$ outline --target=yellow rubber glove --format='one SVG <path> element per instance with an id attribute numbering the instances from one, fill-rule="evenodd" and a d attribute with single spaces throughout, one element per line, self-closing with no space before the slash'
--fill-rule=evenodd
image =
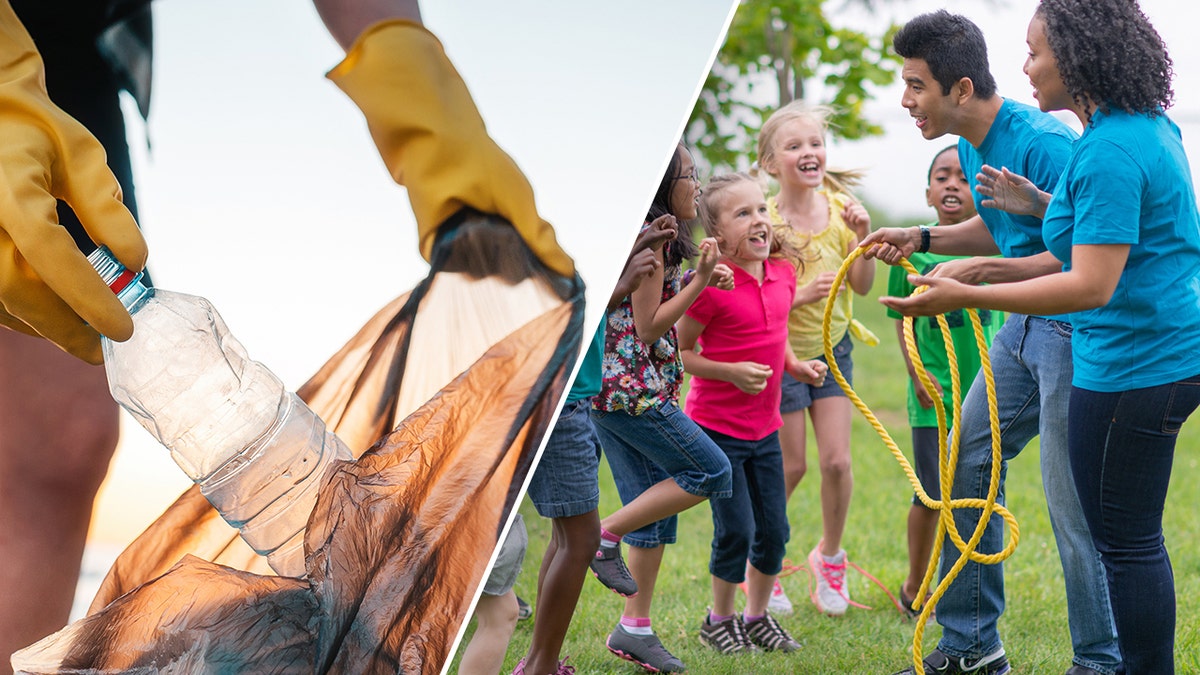
<path id="1" fill-rule="evenodd" d="M 68 202 L 95 243 L 108 246 L 123 264 L 135 271 L 143 269 L 147 253 L 145 242 L 131 215 L 122 203 L 119 185 L 108 167 L 104 148 L 83 126 L 48 100 L 41 57 L 7 0 L 0 2 L 0 163 L 0 324 L 29 334 L 43 336 L 79 358 L 94 363 L 101 363 L 100 333 L 118 341 L 128 339 L 134 329 L 130 316 L 85 258 L 57 218 L 56 198 Z"/>
<path id="2" fill-rule="evenodd" d="M 417 221 L 421 253 L 428 261 L 438 226 L 464 206 L 501 216 L 512 223 L 539 259 L 558 274 L 572 278 L 575 263 L 558 245 L 552 226 L 538 216 L 531 186 L 511 158 L 490 138 L 470 94 L 436 38 L 418 23 L 392 19 L 373 24 L 358 37 L 345 58 L 327 76 L 361 108 L 379 152 L 395 181 L 406 186 Z"/>

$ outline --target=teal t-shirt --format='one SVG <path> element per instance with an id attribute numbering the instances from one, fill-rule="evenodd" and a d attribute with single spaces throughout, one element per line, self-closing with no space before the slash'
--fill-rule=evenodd
<path id="1" fill-rule="evenodd" d="M 922 362 L 931 377 L 937 380 L 943 386 L 943 403 L 947 424 L 951 423 L 952 399 L 951 374 L 947 349 L 936 317 L 913 317 L 913 333 Z M 981 366 L 981 359 L 973 328 L 965 310 L 955 310 L 946 315 L 951 335 L 951 340 L 957 360 L 963 397 Z M 910 377 L 907 404 L 910 427 L 938 427 L 935 408 L 922 408 L 916 396 L 916 384 Z M 894 266 L 889 269 L 888 296 L 906 297 L 916 289 L 907 279 L 908 272 L 903 267 Z M 998 311 L 978 310 L 983 335 L 989 348 L 995 334 L 1004 321 L 1004 314 Z M 959 257 L 932 253 L 915 253 L 908 259 L 921 274 L 925 274 L 938 264 Z M 887 315 L 895 320 L 904 318 L 897 312 L 888 308 Z"/>
<path id="2" fill-rule="evenodd" d="M 602 320 L 594 333 L 567 397 L 568 403 L 595 396 L 601 391 L 602 373 L 602 359 L 604 347 L 605 327 L 605 322 Z"/>
<path id="3" fill-rule="evenodd" d="M 1052 192 L 1071 155 L 1073 145 L 1078 137 L 1074 130 L 1053 116 L 1029 105 L 1005 99 L 982 143 L 977 149 L 964 138 L 960 138 L 958 146 L 961 167 L 969 182 L 977 210 L 1005 258 L 1026 257 L 1044 252 L 1046 248 L 1042 234 L 1042 221 L 1036 217 L 1013 215 L 998 209 L 982 207 L 984 197 L 976 191 L 976 176 L 984 163 L 1000 169 L 1004 167 L 1027 178 L 1044 191 Z M 1046 317 L 1069 322 L 1067 316 L 1052 316 Z"/>
<path id="4" fill-rule="evenodd" d="M 1200 373 L 1200 223 L 1191 174 L 1178 127 L 1162 113 L 1155 117 L 1116 111 L 1107 114 L 1097 111 L 1078 144 L 1046 211 L 1044 233 L 1049 250 L 1070 270 L 1071 246 L 1085 244 L 1130 244 L 1129 257 L 1110 301 L 1102 307 L 1073 314 L 1074 385 L 1098 392 L 1124 391 L 1170 383 Z"/>

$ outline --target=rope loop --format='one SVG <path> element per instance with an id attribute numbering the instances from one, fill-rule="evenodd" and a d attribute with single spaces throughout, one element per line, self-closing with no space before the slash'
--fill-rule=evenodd
<path id="1" fill-rule="evenodd" d="M 935 405 L 939 432 L 939 469 L 940 501 L 933 501 L 924 490 L 911 465 L 888 432 L 848 383 L 835 362 L 830 331 L 834 302 L 851 265 L 861 256 L 865 249 L 855 247 L 841 265 L 828 296 L 823 317 L 823 344 L 829 371 L 855 406 L 875 429 L 902 468 L 920 501 L 925 507 L 939 512 L 938 529 L 930 562 L 912 608 L 920 610 L 913 641 L 914 673 L 925 675 L 921 647 L 926 623 L 938 601 L 968 561 L 995 565 L 1011 556 L 1019 541 L 1019 528 L 1015 517 L 1002 505 L 996 503 L 1000 484 L 1001 442 L 995 385 L 985 336 L 976 309 L 966 308 L 981 357 L 981 366 L 987 393 L 992 455 L 990 482 L 986 499 L 970 498 L 950 499 L 959 450 L 962 390 L 955 351 L 945 316 L 936 316 L 946 348 L 951 374 L 952 425 L 953 434 L 949 436 L 943 405 Z M 934 401 L 941 401 L 920 358 L 913 331 L 912 317 L 904 317 L 903 330 L 905 346 L 921 385 Z M 999 553 L 982 554 L 975 551 L 993 515 L 999 515 L 1008 526 L 1009 540 Z M 960 556 L 926 601 L 926 595 L 935 575 L 946 535 L 960 552 Z M 977 509 L 983 512 L 970 538 L 965 541 L 957 529 L 952 512 L 956 509 Z M 911 274 L 919 273 L 908 259 L 901 259 L 901 265 Z M 924 292 L 928 287 L 916 288 L 913 295 Z"/>

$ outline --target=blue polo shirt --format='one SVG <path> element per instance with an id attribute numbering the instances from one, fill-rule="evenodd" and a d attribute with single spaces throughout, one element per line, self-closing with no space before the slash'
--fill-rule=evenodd
<path id="1" fill-rule="evenodd" d="M 1102 307 L 1073 314 L 1074 385 L 1098 392 L 1123 391 L 1171 383 L 1200 373 L 1200 223 L 1191 174 L 1178 127 L 1162 113 L 1156 117 L 1115 111 L 1107 114 L 1097 111 L 1078 144 L 1046 211 L 1044 232 L 1049 249 L 1070 270 L 1071 246 L 1085 244 L 1130 244 L 1129 256 L 1111 300 Z"/>
<path id="2" fill-rule="evenodd" d="M 1042 234 L 1042 220 L 1032 216 L 1013 215 L 998 209 L 982 207 L 984 197 L 976 191 L 976 175 L 984 164 L 997 168 L 1006 168 L 1029 179 L 1043 191 L 1052 192 L 1071 155 L 1073 146 L 1078 137 L 1074 130 L 1053 116 L 1029 105 L 1005 99 L 982 143 L 977 149 L 964 138 L 960 138 L 958 146 L 961 167 L 969 182 L 978 212 L 990 232 L 1003 256 L 1007 258 L 1027 257 L 1047 251 Z M 1068 316 L 1052 316 L 1048 318 L 1069 322 Z"/>

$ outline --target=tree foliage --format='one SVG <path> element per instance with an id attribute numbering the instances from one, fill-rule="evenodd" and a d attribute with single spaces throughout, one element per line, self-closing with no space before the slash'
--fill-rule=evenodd
<path id="1" fill-rule="evenodd" d="M 895 80 L 901 61 L 891 50 L 891 38 L 898 26 L 892 25 L 881 35 L 872 35 L 849 28 L 835 27 L 823 9 L 823 0 L 742 0 L 713 68 L 707 78 L 685 131 L 685 139 L 711 167 L 745 169 L 753 159 L 755 142 L 760 125 L 775 108 L 797 99 L 834 106 L 833 133 L 840 137 L 850 139 L 882 134 L 882 128 L 864 116 L 864 104 L 873 97 L 872 87 L 884 87 Z"/>

